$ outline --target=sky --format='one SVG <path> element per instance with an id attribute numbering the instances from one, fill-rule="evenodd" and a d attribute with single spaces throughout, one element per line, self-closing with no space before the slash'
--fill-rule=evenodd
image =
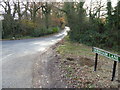
<path id="1" fill-rule="evenodd" d="M 111 0 L 112 5 L 114 8 L 117 5 L 118 0 Z M 90 4 L 90 2 L 91 0 L 85 0 L 86 3 Z M 101 1 L 103 1 L 103 2 L 107 2 L 107 0 L 101 0 Z M 93 2 L 98 0 L 92 0 Z M 100 0 L 99 0 L 100 1 Z"/>
<path id="2" fill-rule="evenodd" d="M 85 1 L 85 5 L 88 6 L 90 6 L 90 2 L 91 0 L 4 0 L 6 1 L 12 1 L 10 2 L 16 1 L 14 2 L 18 1 L 22 1 L 20 2 L 26 1 L 30 1 L 28 2 L 34 1 L 39 2 L 43 1 L 43 2 L 47 1 L 51 2 L 49 1 L 54 2 L 66 2 L 79 1 Z M 112 7 L 115 7 L 117 4 L 118 0 L 110 0 L 112 3 Z M 1 15 L 4 11 L 0 5 L 0 13 Z M 108 1 L 106 0 L 101 0 L 103 2 L 101 3 L 104 3 Z M 93 2 L 97 1 L 97 0 L 92 0 Z M 3 1 L 3 0 L 0 0 L 0 2 Z M 101 1 L 99 0 L 98 1 Z M 0 18 L 1 18 L 1 17 L 0 16 Z M 120 0 L 119 0 L 119 1 L 120 1 Z"/>

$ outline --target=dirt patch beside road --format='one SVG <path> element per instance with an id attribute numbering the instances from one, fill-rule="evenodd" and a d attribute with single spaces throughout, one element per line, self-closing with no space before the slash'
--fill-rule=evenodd
<path id="1" fill-rule="evenodd" d="M 66 88 L 65 82 L 62 81 L 60 74 L 61 72 L 59 68 L 59 62 L 58 60 L 59 58 L 56 53 L 54 49 L 56 48 L 54 47 L 53 47 L 49 49 L 38 57 L 36 59 L 34 63 L 33 79 L 33 87 L 36 88 Z"/>

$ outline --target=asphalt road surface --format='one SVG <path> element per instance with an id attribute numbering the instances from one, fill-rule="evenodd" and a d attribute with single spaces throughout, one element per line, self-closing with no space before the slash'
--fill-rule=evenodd
<path id="1" fill-rule="evenodd" d="M 65 29 L 61 32 L 52 36 L 47 37 L 43 37 L 34 39 L 15 40 L 8 41 L 0 41 L 1 42 L 2 42 L 2 50 L 1 49 L 0 51 L 2 51 L 2 58 L 0 59 L 2 62 L 2 88 L 31 88 L 33 87 L 32 82 L 33 64 L 34 60 L 37 56 L 45 51 L 53 45 L 62 39 L 67 35 L 67 31 L 71 30 L 68 28 L 70 27 L 65 27 Z"/>

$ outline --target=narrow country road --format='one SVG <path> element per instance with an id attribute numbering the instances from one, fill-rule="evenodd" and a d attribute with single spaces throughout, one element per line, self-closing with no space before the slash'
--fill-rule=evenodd
<path id="1" fill-rule="evenodd" d="M 2 88 L 29 88 L 33 87 L 32 82 L 33 64 L 34 60 L 37 56 L 41 54 L 53 45 L 59 41 L 67 35 L 67 31 L 69 31 L 69 27 L 65 27 L 65 29 L 61 32 L 52 36 L 47 37 L 43 37 L 34 39 L 16 40 L 7 41 L 0 41 L 1 42 L 2 42 L 2 58 L 0 60 L 2 60 Z"/>

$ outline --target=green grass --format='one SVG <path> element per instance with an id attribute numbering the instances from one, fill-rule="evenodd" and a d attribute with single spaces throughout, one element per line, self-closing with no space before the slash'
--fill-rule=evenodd
<path id="1" fill-rule="evenodd" d="M 66 36 L 64 40 L 64 43 L 57 48 L 57 51 L 62 55 L 66 57 L 72 55 L 73 56 L 77 56 L 75 57 L 79 56 L 83 57 L 90 58 L 94 59 L 95 55 L 96 54 L 92 52 L 92 47 L 90 46 L 84 45 L 86 44 L 81 44 L 76 42 L 72 42 L 69 38 L 69 36 Z M 101 59 L 102 58 L 103 59 L 108 59 L 106 57 L 99 55 Z M 109 52 L 114 53 L 115 53 L 117 52 L 111 51 Z"/>
<path id="2" fill-rule="evenodd" d="M 58 52 L 63 55 L 70 54 L 77 56 L 79 55 L 82 56 L 87 56 L 85 55 L 90 56 L 94 56 L 94 53 L 92 53 L 92 47 L 84 45 L 84 44 L 77 43 L 70 41 L 68 36 L 66 36 L 64 40 L 64 44 L 59 46 L 57 49 Z"/>

